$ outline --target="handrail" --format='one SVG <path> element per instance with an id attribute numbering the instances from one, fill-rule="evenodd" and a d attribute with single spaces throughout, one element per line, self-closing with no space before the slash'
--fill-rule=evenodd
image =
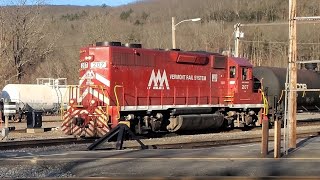
<path id="1" fill-rule="evenodd" d="M 261 90 L 262 94 L 262 95 L 264 107 L 265 110 L 264 111 L 265 115 L 269 114 L 268 113 L 269 106 L 268 101 L 263 90 L 263 77 L 261 80 L 261 86 L 262 92 Z"/>
<path id="2" fill-rule="evenodd" d="M 117 120 L 118 119 L 120 118 L 120 113 L 119 106 L 120 108 L 119 103 L 119 102 L 116 90 L 118 88 L 124 87 L 121 85 L 115 85 L 114 88 L 114 92 L 116 100 L 116 102 L 118 114 Z"/>
<path id="3" fill-rule="evenodd" d="M 258 90 L 261 91 L 262 98 L 264 106 L 264 112 L 263 113 L 265 117 L 268 113 L 268 111 L 269 105 L 267 99 L 263 90 L 264 89 L 263 86 L 263 77 L 261 80 L 261 88 Z"/>
<path id="4" fill-rule="evenodd" d="M 268 109 L 269 105 L 266 97 L 265 96 L 265 95 L 262 89 L 261 92 L 264 106 L 264 115 L 267 115 L 268 113 Z"/>
<path id="5" fill-rule="evenodd" d="M 106 111 L 105 113 L 101 107 L 103 113 L 106 114 L 107 118 L 107 122 L 109 122 L 109 105 L 107 102 L 106 107 Z M 105 93 L 104 88 L 101 84 L 100 86 L 99 86 L 102 92 L 103 96 L 103 101 L 105 97 L 107 97 Z M 103 103 L 104 105 L 104 100 Z"/>
<path id="6" fill-rule="evenodd" d="M 144 105 L 146 106 L 150 106 L 150 98 L 160 98 L 159 103 L 159 105 L 164 105 L 165 99 L 165 98 L 169 98 L 173 99 L 173 105 L 176 105 L 181 104 L 180 101 L 182 97 L 176 93 L 182 92 L 185 94 L 184 99 L 184 105 L 190 105 L 190 101 L 196 101 L 195 103 L 199 105 L 204 103 L 207 104 L 217 103 L 219 104 L 221 102 L 225 103 L 224 99 L 229 99 L 230 101 L 234 101 L 235 92 L 233 91 L 227 96 L 223 95 L 223 93 L 222 94 L 222 96 L 217 96 L 222 93 L 221 92 L 227 92 L 228 88 L 222 88 L 224 89 L 219 88 L 219 93 L 210 92 L 210 93 L 205 90 L 201 89 L 206 86 L 191 87 L 189 86 L 173 86 L 171 87 L 172 91 L 171 90 L 170 95 L 165 93 L 164 89 L 160 89 L 157 94 L 157 97 L 151 96 L 150 89 L 147 89 L 147 91 L 144 97 L 140 93 L 140 97 L 138 94 L 138 90 L 136 86 L 132 89 L 134 89 L 133 93 L 134 101 L 133 100 L 134 106 Z M 139 99 L 142 99 L 146 99 L 146 101 L 140 102 Z M 194 91 L 196 93 L 190 93 L 190 91 Z M 157 91 L 153 91 L 153 95 L 155 92 Z M 142 103 L 145 102 L 145 104 Z M 180 99 L 179 101 L 177 100 Z"/>
<path id="7" fill-rule="evenodd" d="M 281 92 L 281 94 L 279 100 L 278 99 L 277 103 L 278 105 L 281 101 L 283 97 L 284 91 L 283 89 Z"/>
<path id="8" fill-rule="evenodd" d="M 64 102 L 65 104 L 64 100 L 69 101 L 67 102 L 66 103 L 68 107 L 69 105 L 71 96 L 70 91 L 71 88 L 72 90 L 72 98 L 73 96 L 73 92 L 74 88 L 78 88 L 78 85 L 67 85 L 66 88 L 66 90 L 63 97 L 61 97 L 61 101 L 60 110 L 61 119 L 63 119 L 63 116 L 65 112 L 64 107 Z M 69 96 L 66 95 L 69 94 Z"/>
<path id="9" fill-rule="evenodd" d="M 60 111 L 61 119 L 62 121 L 63 119 L 64 109 L 63 104 L 64 106 L 64 102 L 66 95 L 69 91 L 68 90 L 68 86 L 67 89 L 64 94 L 64 95 L 61 99 Z"/>

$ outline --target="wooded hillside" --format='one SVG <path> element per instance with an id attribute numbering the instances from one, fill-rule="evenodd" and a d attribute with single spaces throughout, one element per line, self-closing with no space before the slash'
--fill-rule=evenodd
<path id="1" fill-rule="evenodd" d="M 280 0 L 145 0 L 136 3 L 118 7 L 111 7 L 104 5 L 94 7 L 88 6 L 84 7 L 72 6 L 47 6 L 39 3 L 32 6 L 26 6 L 21 2 L 15 6 L 0 7 L 0 68 L 1 88 L 6 82 L 15 83 L 34 83 L 37 77 L 67 77 L 70 84 L 78 83 L 79 55 L 79 48 L 100 41 L 120 41 L 124 43 L 140 43 L 146 48 L 161 48 L 166 49 L 172 47 L 171 34 L 171 17 L 176 17 L 176 22 L 186 19 L 199 17 L 203 19 L 199 22 L 186 22 L 179 25 L 176 31 L 176 38 L 177 48 L 184 50 L 202 50 L 216 52 L 233 49 L 234 45 L 233 37 L 234 25 L 238 23 L 250 24 L 250 26 L 241 27 L 245 37 L 241 40 L 240 54 L 256 65 L 277 66 L 287 67 L 288 33 L 288 24 L 284 24 L 288 21 L 288 1 Z M 298 24 L 298 60 L 320 59 L 320 42 L 319 23 L 313 21 L 307 24 Z M 298 16 L 320 16 L 320 0 L 298 0 Z"/>

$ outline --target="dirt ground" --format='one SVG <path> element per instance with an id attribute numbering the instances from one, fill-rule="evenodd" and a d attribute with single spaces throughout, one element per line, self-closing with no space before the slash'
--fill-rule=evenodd
<path id="1" fill-rule="evenodd" d="M 3 141 L 21 140 L 34 139 L 50 139 L 57 138 L 74 137 L 71 135 L 66 135 L 61 131 L 61 127 L 62 121 L 60 116 L 43 116 L 42 119 L 42 127 L 44 132 L 38 133 L 27 133 L 27 123 L 26 121 L 20 122 L 15 122 L 9 121 L 9 127 L 14 129 L 9 132 L 9 134 L 8 138 L 2 140 Z M 2 122 L 2 128 L 0 123 L 0 127 L 1 131 L 5 124 L 3 123 Z M 1 137 L 0 141 L 2 138 L 2 135 Z"/>

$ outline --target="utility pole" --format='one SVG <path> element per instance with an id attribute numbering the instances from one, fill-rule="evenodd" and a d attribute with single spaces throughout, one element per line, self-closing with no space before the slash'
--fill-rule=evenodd
<path id="1" fill-rule="evenodd" d="M 172 17 L 172 48 L 175 49 L 176 47 L 176 43 L 175 36 L 176 38 L 175 31 L 175 17 Z"/>
<path id="2" fill-rule="evenodd" d="M 241 25 L 242 24 L 238 23 L 234 25 L 234 38 L 235 42 L 234 49 L 235 47 L 234 57 L 239 57 L 239 50 L 240 42 L 240 38 L 243 38 L 244 37 L 244 33 L 240 31 L 240 27 Z"/>
<path id="3" fill-rule="evenodd" d="M 296 122 L 297 102 L 297 87 L 297 63 L 302 63 L 297 61 L 297 33 L 296 35 L 297 27 L 297 21 L 320 21 L 320 16 L 302 17 L 296 17 L 297 13 L 296 0 L 289 0 L 289 45 L 288 64 L 287 76 L 288 78 L 285 85 L 286 89 L 286 94 L 288 93 L 288 97 L 286 96 L 285 101 L 289 103 L 285 103 L 285 123 L 288 119 L 288 124 L 284 123 L 285 129 L 284 136 L 284 148 L 287 155 L 287 138 L 289 136 L 289 140 L 288 148 L 296 148 L 296 138 L 297 140 L 296 132 L 297 126 L 296 128 L 297 120 Z M 259 25 L 262 26 L 277 25 L 281 25 L 288 24 L 287 22 L 281 22 L 279 23 L 275 23 L 253 24 L 240 24 L 241 27 L 248 26 L 255 26 Z M 240 39 L 235 39 L 235 48 L 237 52 L 238 46 L 238 40 Z M 234 28 L 235 28 L 234 32 L 239 32 L 239 26 L 235 25 Z M 304 61 L 304 63 L 318 63 L 318 61 L 307 61 L 309 62 Z M 279 156 L 279 152 L 276 152 L 275 158 Z M 279 143 L 279 138 L 277 135 L 277 143 Z M 298 22 L 301 23 L 312 23 L 310 22 Z M 239 55 L 235 51 L 235 56 Z M 286 125 L 288 125 L 288 131 L 286 129 Z M 319 91 L 313 89 L 310 91 Z M 281 145 L 277 144 L 276 146 L 278 147 Z M 289 133 L 287 137 L 286 133 Z M 276 125 L 279 126 L 279 124 Z"/>
<path id="4" fill-rule="evenodd" d="M 296 115 L 297 103 L 296 99 L 297 91 L 296 93 L 297 83 L 297 62 L 296 64 L 297 56 L 297 44 L 296 39 L 297 41 L 296 32 L 296 0 L 289 0 L 289 54 L 288 58 L 289 64 L 289 92 L 288 105 L 289 135 L 289 148 L 296 148 Z"/>
<path id="5" fill-rule="evenodd" d="M 235 51 L 234 56 L 237 57 L 239 56 L 239 36 L 237 36 L 240 32 L 240 24 L 236 24 L 234 28 L 235 28 Z"/>

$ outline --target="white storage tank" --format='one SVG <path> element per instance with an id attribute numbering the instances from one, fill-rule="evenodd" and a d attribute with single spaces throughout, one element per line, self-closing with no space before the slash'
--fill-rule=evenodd
<path id="1" fill-rule="evenodd" d="M 2 93 L 2 98 L 9 101 L 17 103 L 17 108 L 21 108 L 23 110 L 33 110 L 47 112 L 55 112 L 59 110 L 63 101 L 64 108 L 68 102 L 68 97 L 69 95 L 67 91 L 67 87 L 65 86 L 40 85 L 36 84 L 8 84 L 3 88 Z"/>

